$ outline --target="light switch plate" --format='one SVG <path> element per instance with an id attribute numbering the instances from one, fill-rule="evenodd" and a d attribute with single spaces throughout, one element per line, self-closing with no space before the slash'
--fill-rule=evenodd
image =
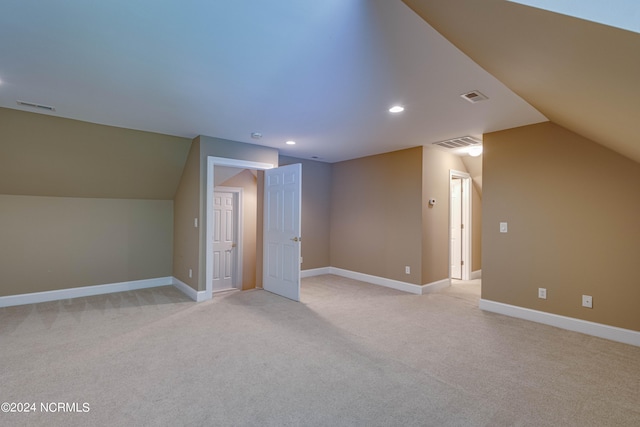
<path id="1" fill-rule="evenodd" d="M 507 233 L 508 231 L 508 223 L 506 222 L 500 222 L 500 233 Z"/>

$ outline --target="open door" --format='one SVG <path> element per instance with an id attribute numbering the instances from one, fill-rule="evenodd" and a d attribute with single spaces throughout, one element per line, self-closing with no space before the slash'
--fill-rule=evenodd
<path id="1" fill-rule="evenodd" d="M 462 239 L 463 224 L 462 215 L 462 179 L 453 177 L 450 181 L 450 269 L 450 277 L 453 279 L 462 279 L 462 271 L 463 259 L 462 248 L 463 250 Z"/>
<path id="2" fill-rule="evenodd" d="M 265 170 L 264 201 L 264 240 L 263 273 L 263 288 L 268 291 L 296 301 L 300 301 L 300 265 L 301 243 L 301 164 L 294 164 L 272 169 Z"/>
<path id="3" fill-rule="evenodd" d="M 450 277 L 454 279 L 470 280 L 471 272 L 471 211 L 472 213 L 471 204 L 471 176 L 466 172 L 450 170 L 450 215 L 449 219 L 450 241 Z"/>

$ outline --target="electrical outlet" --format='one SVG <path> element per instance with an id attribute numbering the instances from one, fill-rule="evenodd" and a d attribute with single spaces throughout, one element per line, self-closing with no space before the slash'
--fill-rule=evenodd
<path id="1" fill-rule="evenodd" d="M 582 306 L 588 308 L 592 308 L 593 304 L 593 301 L 592 296 L 586 295 L 582 295 Z"/>
<path id="2" fill-rule="evenodd" d="M 406 274 L 410 274 L 411 270 L 410 272 L 410 266 L 405 266 L 405 272 Z"/>
<path id="3" fill-rule="evenodd" d="M 194 218 L 194 228 L 197 228 L 198 226 L 198 218 L 196 218 L 198 217 Z"/>
<path id="4" fill-rule="evenodd" d="M 547 292 L 546 288 L 538 288 L 538 298 L 543 299 L 547 299 Z"/>
<path id="5" fill-rule="evenodd" d="M 189 269 L 189 278 L 192 278 L 192 269 Z"/>

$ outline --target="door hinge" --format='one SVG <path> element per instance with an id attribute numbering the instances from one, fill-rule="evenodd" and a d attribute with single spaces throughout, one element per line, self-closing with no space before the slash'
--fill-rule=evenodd
<path id="1" fill-rule="evenodd" d="M 464 261 L 461 261 L 461 265 L 464 265 Z"/>
<path id="2" fill-rule="evenodd" d="M 464 224 L 461 224 L 461 229 L 464 229 Z"/>

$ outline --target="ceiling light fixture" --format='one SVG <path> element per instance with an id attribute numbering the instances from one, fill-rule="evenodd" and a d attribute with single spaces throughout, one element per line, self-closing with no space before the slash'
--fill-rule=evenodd
<path id="1" fill-rule="evenodd" d="M 262 134 L 258 132 L 252 132 L 251 134 L 251 138 L 254 139 L 260 139 L 262 138 Z"/>
<path id="2" fill-rule="evenodd" d="M 470 147 L 467 152 L 472 157 L 477 157 L 481 155 L 483 151 L 483 147 L 481 146 L 472 146 L 474 147 Z"/>
<path id="3" fill-rule="evenodd" d="M 295 145 L 296 143 L 295 141 L 291 140 L 285 142 L 287 143 L 285 144 L 290 145 Z"/>
<path id="4" fill-rule="evenodd" d="M 404 111 L 404 107 L 398 105 L 391 107 L 389 110 L 389 112 L 394 113 L 399 113 L 403 111 Z"/>

